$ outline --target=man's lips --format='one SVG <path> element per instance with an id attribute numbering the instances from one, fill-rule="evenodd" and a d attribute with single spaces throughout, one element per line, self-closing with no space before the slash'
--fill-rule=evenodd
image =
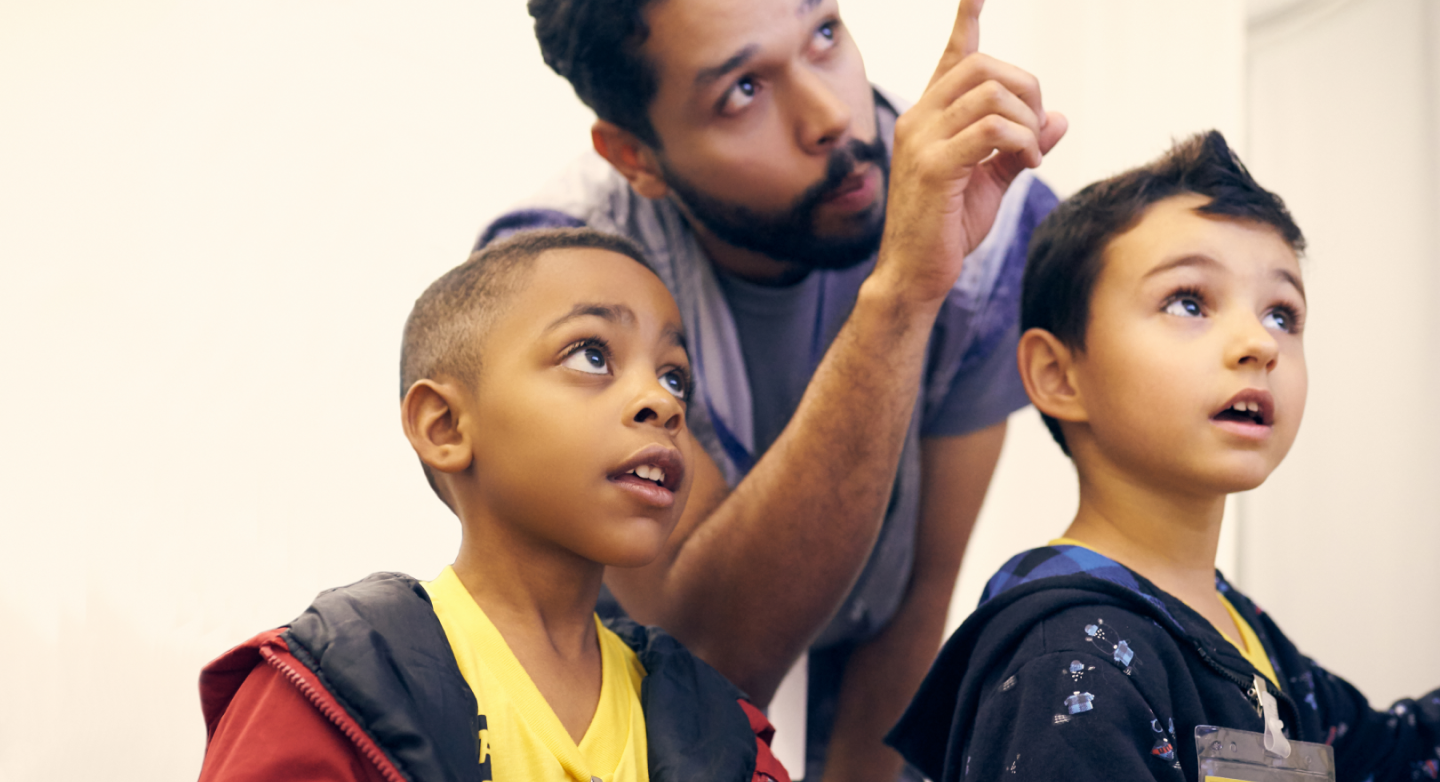
<path id="1" fill-rule="evenodd" d="M 857 209 L 867 207 L 873 200 L 879 171 L 874 165 L 865 164 L 842 180 L 840 184 L 825 195 L 822 203 L 838 206 L 847 209 Z"/>

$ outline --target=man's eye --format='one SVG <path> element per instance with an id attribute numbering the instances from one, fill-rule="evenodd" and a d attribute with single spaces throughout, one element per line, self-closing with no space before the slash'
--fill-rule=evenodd
<path id="1" fill-rule="evenodd" d="M 1176 298 L 1167 304 L 1163 311 L 1168 314 L 1180 317 L 1202 317 L 1203 309 L 1199 301 L 1193 297 L 1186 296 Z"/>
<path id="2" fill-rule="evenodd" d="M 571 369 L 592 374 L 609 374 L 608 362 L 604 353 L 599 347 L 586 347 L 572 353 L 561 362 L 561 366 Z"/>
<path id="3" fill-rule="evenodd" d="M 680 370 L 672 370 L 660 376 L 661 384 L 673 395 L 683 401 L 687 400 L 689 389 L 689 379 L 687 374 Z"/>
<path id="4" fill-rule="evenodd" d="M 750 104 L 755 98 L 758 86 L 752 77 L 746 76 L 737 81 L 726 93 L 721 104 L 721 113 L 730 114 L 740 111 Z"/>
<path id="5" fill-rule="evenodd" d="M 817 47 L 822 50 L 827 49 L 834 45 L 836 40 L 838 23 L 833 21 L 822 24 L 816 31 L 815 36 L 815 43 Z"/>

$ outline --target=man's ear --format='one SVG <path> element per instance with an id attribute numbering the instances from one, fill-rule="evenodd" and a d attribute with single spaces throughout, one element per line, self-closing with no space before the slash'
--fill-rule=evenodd
<path id="1" fill-rule="evenodd" d="M 434 470 L 447 473 L 456 473 L 469 468 L 473 458 L 472 445 L 460 424 L 463 417 L 465 395 L 457 383 L 422 379 L 413 384 L 402 401 L 401 410 L 404 433 L 422 462 Z"/>
<path id="2" fill-rule="evenodd" d="M 668 192 L 659 163 L 658 158 L 650 147 L 633 134 L 608 121 L 597 119 L 591 129 L 592 144 L 597 153 L 607 160 L 629 183 L 634 190 L 642 196 L 652 200 L 663 198 Z"/>
<path id="3" fill-rule="evenodd" d="M 1079 387 L 1074 375 L 1074 353 L 1051 332 L 1034 327 L 1021 335 L 1017 351 L 1017 364 L 1026 391 L 1031 401 L 1042 413 L 1061 421 L 1080 422 L 1088 419 Z"/>

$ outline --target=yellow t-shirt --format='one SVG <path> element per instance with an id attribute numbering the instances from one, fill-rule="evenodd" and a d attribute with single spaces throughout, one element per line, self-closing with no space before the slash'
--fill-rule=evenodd
<path id="1" fill-rule="evenodd" d="M 423 583 L 453 651 L 460 670 L 477 699 L 482 720 L 480 762 L 490 765 L 490 778 L 502 782 L 648 782 L 646 732 L 639 694 L 645 671 L 635 654 L 619 637 L 595 620 L 602 659 L 601 693 L 594 717 L 578 747 L 494 626 L 448 565 L 434 581 Z"/>
<path id="2" fill-rule="evenodd" d="M 1252 666 L 1279 688 L 1277 675 L 1267 656 L 1259 639 L 1251 626 L 1224 596 L 1217 591 L 1217 596 L 1222 604 L 1241 633 L 1241 639 L 1237 641 L 1229 637 L 1224 631 L 1217 628 L 1225 639 L 1231 643 Z M 1067 538 L 1060 538 L 1050 541 L 1048 545 L 1071 545 L 1094 550 L 1082 542 Z"/>

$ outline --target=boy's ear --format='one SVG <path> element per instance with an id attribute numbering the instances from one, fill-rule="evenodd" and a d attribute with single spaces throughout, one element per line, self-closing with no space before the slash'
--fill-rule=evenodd
<path id="1" fill-rule="evenodd" d="M 464 391 L 457 383 L 422 379 L 413 384 L 401 402 L 402 424 L 406 436 L 422 462 L 435 470 L 447 473 L 456 473 L 469 468 L 473 458 L 472 445 L 460 425 L 464 408 Z"/>
<path id="2" fill-rule="evenodd" d="M 634 190 L 642 196 L 652 200 L 663 198 L 668 192 L 658 158 L 650 147 L 633 134 L 608 121 L 597 119 L 591 129 L 592 144 L 596 152 L 608 161 L 629 183 Z"/>
<path id="3" fill-rule="evenodd" d="M 1031 328 L 1021 335 L 1017 352 L 1018 368 L 1028 396 L 1037 409 L 1054 419 L 1070 422 L 1082 422 L 1088 418 L 1074 373 L 1074 356 L 1072 350 L 1051 333 L 1043 329 Z"/>

